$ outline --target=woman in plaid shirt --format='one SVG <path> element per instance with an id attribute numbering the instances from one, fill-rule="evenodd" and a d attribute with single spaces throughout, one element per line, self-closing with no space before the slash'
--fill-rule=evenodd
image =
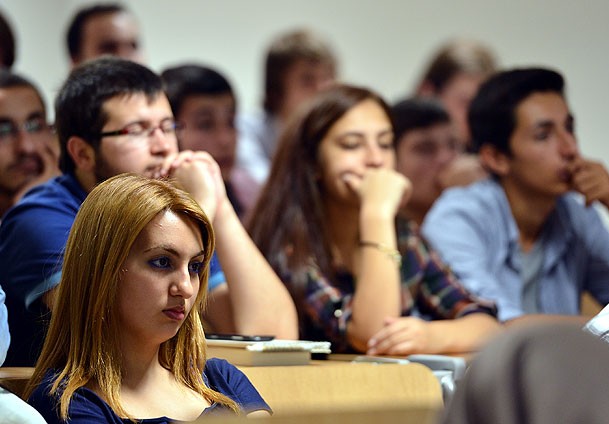
<path id="1" fill-rule="evenodd" d="M 301 337 L 310 340 L 330 340 L 334 352 L 357 351 L 373 354 L 394 354 L 465 352 L 475 350 L 491 335 L 498 331 L 494 305 L 484 303 L 470 295 L 420 238 L 414 224 L 396 219 L 397 209 L 409 198 L 411 183 L 396 171 L 392 124 L 388 107 L 378 95 L 364 88 L 338 85 L 320 94 L 294 117 L 282 135 L 268 181 L 255 208 L 250 228 L 253 239 L 292 293 L 300 315 Z"/>

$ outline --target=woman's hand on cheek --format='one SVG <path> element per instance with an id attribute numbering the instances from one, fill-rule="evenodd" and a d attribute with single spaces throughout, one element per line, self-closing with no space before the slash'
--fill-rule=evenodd
<path id="1" fill-rule="evenodd" d="M 381 168 L 377 169 L 368 169 L 363 176 L 359 190 L 363 208 L 375 209 L 382 214 L 393 217 L 396 213 L 401 204 L 407 201 L 412 191 L 412 185 L 410 181 L 401 174 L 391 169 Z"/>

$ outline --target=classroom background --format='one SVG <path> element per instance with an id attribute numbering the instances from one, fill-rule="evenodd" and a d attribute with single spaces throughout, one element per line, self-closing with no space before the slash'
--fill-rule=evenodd
<path id="1" fill-rule="evenodd" d="M 133 11 L 139 22 L 148 65 L 156 71 L 186 61 L 196 61 L 216 67 L 230 78 L 238 94 L 242 111 L 259 108 L 262 95 L 262 61 L 266 47 L 278 33 L 297 27 L 309 27 L 329 40 L 340 61 L 339 75 L 341 80 L 374 88 L 391 102 L 411 93 L 432 51 L 449 38 L 463 36 L 479 39 L 493 47 L 503 67 L 530 66 L 538 65 L 556 68 L 566 77 L 568 98 L 576 118 L 578 136 L 584 155 L 609 162 L 609 145 L 606 124 L 609 84 L 606 70 L 609 65 L 609 3 L 605 0 L 585 0 L 579 3 L 568 0 L 514 0 L 510 2 L 491 0 L 199 0 L 127 0 L 120 2 Z M 14 69 L 34 79 L 45 93 L 47 101 L 51 101 L 69 70 L 69 62 L 64 40 L 66 25 L 76 9 L 93 2 L 89 0 L 0 0 L 0 9 L 10 20 L 17 38 L 17 59 Z"/>

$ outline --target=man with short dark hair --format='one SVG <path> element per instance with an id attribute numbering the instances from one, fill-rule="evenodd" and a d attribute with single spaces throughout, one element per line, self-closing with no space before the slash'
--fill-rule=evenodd
<path id="1" fill-rule="evenodd" d="M 467 168 L 461 167 L 460 178 L 453 172 L 455 163 L 461 157 L 462 164 L 466 162 L 462 156 L 463 150 L 455 135 L 454 127 L 447 112 L 439 102 L 434 99 L 420 98 L 409 98 L 396 103 L 392 108 L 392 116 L 394 123 L 394 144 L 396 152 L 396 169 L 412 182 L 413 190 L 408 202 L 401 207 L 400 214 L 421 225 L 428 211 L 444 189 L 450 186 L 465 185 L 487 176 L 477 160 Z"/>
<path id="2" fill-rule="evenodd" d="M 84 7 L 76 13 L 69 24 L 66 36 L 67 48 L 73 67 L 85 61 L 104 55 L 111 55 L 142 63 L 144 61 L 143 56 L 138 24 L 132 13 L 120 4 L 116 3 L 102 3 Z"/>
<path id="3" fill-rule="evenodd" d="M 448 190 L 437 200 L 424 221 L 423 233 L 455 272 L 468 289 L 479 296 L 497 302 L 500 321 L 509 321 L 521 317 L 535 319 L 534 315 L 576 315 L 580 313 L 581 294 L 586 291 L 602 304 L 609 304 L 609 234 L 591 203 L 598 202 L 609 208 L 609 175 L 602 164 L 585 159 L 580 154 L 574 130 L 574 119 L 565 98 L 563 77 L 558 73 L 547 69 L 530 68 L 500 72 L 484 83 L 470 106 L 469 121 L 474 143 L 483 164 L 493 176 L 468 187 Z M 576 317 L 582 323 L 586 318 Z"/>
<path id="4" fill-rule="evenodd" d="M 11 206 L 17 202 L 26 191 L 58 174 L 58 150 L 56 141 L 47 122 L 45 103 L 35 85 L 27 79 L 0 67 L 0 218 Z M 0 422 L 8 424 L 19 423 L 44 423 L 44 420 L 37 411 L 7 389 L 0 387 Z M 0 367 L 4 363 L 11 341 L 11 332 L 9 331 L 8 318 L 13 311 L 8 311 L 5 302 L 5 294 L 0 284 Z M 3 31 L 0 18 L 0 40 Z M 18 337 L 13 329 L 13 338 Z"/>
<path id="5" fill-rule="evenodd" d="M 235 125 L 235 116 L 237 112 L 237 99 L 229 82 L 221 73 L 211 68 L 195 64 L 187 64 L 168 68 L 163 71 L 161 75 L 166 85 L 166 92 L 174 114 L 181 126 L 178 136 L 178 143 L 181 150 L 207 151 L 219 164 L 229 200 L 242 220 L 246 219 L 247 213 L 253 206 L 260 188 L 258 184 L 242 169 L 235 166 L 238 134 Z"/>
<path id="6" fill-rule="evenodd" d="M 0 219 L 9 208 L 18 201 L 27 190 L 59 174 L 58 163 L 58 148 L 56 140 L 48 124 L 45 104 L 39 91 L 32 82 L 21 76 L 4 69 L 0 69 Z"/>
<path id="7" fill-rule="evenodd" d="M 178 151 L 175 121 L 160 77 L 147 68 L 134 62 L 117 58 L 106 57 L 90 61 L 74 69 L 58 93 L 55 103 L 56 128 L 61 147 L 61 167 L 64 174 L 31 191 L 7 213 L 0 229 L 0 280 L 6 292 L 10 327 L 14 335 L 7 357 L 7 366 L 32 366 L 37 358 L 46 330 L 43 324 L 52 309 L 57 288 L 60 281 L 63 252 L 72 223 L 82 202 L 96 184 L 117 174 L 129 172 L 156 178 L 172 178 L 199 203 L 210 218 L 214 227 L 218 260 L 223 264 L 224 272 L 215 263 L 210 271 L 208 290 L 210 294 L 206 317 L 214 331 L 271 334 L 284 338 L 297 338 L 297 317 L 290 295 L 248 236 L 227 199 L 218 165 L 206 152 Z"/>

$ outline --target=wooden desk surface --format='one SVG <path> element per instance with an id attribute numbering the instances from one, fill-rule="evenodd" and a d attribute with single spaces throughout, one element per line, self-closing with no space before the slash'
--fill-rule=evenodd
<path id="1" fill-rule="evenodd" d="M 399 365 L 395 364 L 378 367 L 373 364 L 353 364 L 345 357 L 340 360 L 313 360 L 309 366 L 238 367 L 246 374 L 275 411 L 275 416 L 268 418 L 275 423 L 298 424 L 313 422 L 318 424 L 361 423 L 388 424 L 399 423 L 434 423 L 437 413 L 442 409 L 440 385 L 426 368 L 418 364 Z M 0 367 L 0 384 L 20 396 L 35 368 L 30 367 Z M 238 422 L 228 419 L 227 423 Z"/>
<path id="2" fill-rule="evenodd" d="M 414 409 L 425 409 L 434 413 L 442 408 L 442 392 L 438 380 L 427 367 L 417 363 L 380 365 L 372 363 L 353 363 L 345 361 L 315 361 L 311 365 L 238 367 L 243 371 L 277 415 L 290 415 L 302 413 L 315 413 L 339 411 L 368 410 L 381 411 L 397 405 Z"/>

